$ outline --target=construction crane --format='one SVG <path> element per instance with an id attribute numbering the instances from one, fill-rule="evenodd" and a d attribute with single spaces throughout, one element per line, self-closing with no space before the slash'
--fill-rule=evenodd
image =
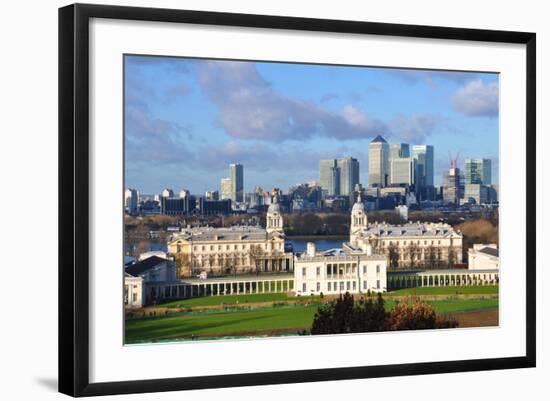
<path id="1" fill-rule="evenodd" d="M 453 158 L 450 151 L 449 152 L 449 156 L 450 164 L 451 168 L 457 168 L 458 166 L 458 162 L 460 154 L 460 150 L 459 153 L 458 151 L 455 158 Z"/>

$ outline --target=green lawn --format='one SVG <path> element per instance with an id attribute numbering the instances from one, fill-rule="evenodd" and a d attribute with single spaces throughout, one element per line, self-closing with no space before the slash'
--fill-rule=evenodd
<path id="1" fill-rule="evenodd" d="M 186 314 L 155 318 L 130 319 L 126 321 L 126 340 L 129 344 L 133 342 L 175 339 L 189 339 L 192 335 L 204 337 L 215 337 L 270 334 L 274 330 L 293 332 L 311 327 L 314 315 L 317 309 L 316 305 L 304 306 L 270 308 L 253 310 Z M 442 313 L 477 310 L 498 307 L 498 299 L 464 299 L 460 300 L 444 300 L 431 302 L 437 312 Z M 394 307 L 396 301 L 386 300 L 386 309 L 389 310 Z"/>
<path id="2" fill-rule="evenodd" d="M 303 307 L 280 308 L 227 312 L 188 315 L 151 319 L 138 319 L 126 321 L 126 341 L 131 342 L 147 340 L 179 339 L 189 338 L 193 335 L 198 336 L 215 337 L 267 333 L 272 330 L 297 329 L 310 329 L 317 306 Z"/>
<path id="3" fill-rule="evenodd" d="M 264 294 L 227 295 L 202 297 L 179 300 L 157 305 L 157 306 L 170 308 L 202 306 L 229 305 L 248 303 L 266 302 L 286 301 L 293 298 L 284 293 L 268 293 Z"/>
<path id="4" fill-rule="evenodd" d="M 437 287 L 423 287 L 409 288 L 386 292 L 386 296 L 399 295 L 444 295 L 467 294 L 475 294 L 479 295 L 490 294 L 498 294 L 499 289 L 498 285 L 492 285 L 488 286 L 459 286 Z"/>

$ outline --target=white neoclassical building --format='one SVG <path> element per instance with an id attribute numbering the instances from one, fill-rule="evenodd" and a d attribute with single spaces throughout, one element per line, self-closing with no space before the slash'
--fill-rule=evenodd
<path id="1" fill-rule="evenodd" d="M 431 267 L 448 267 L 462 262 L 462 234 L 446 223 L 415 223 L 411 222 L 400 225 L 394 225 L 376 222 L 369 224 L 364 206 L 360 194 L 352 209 L 350 231 L 350 244 L 355 247 L 361 248 L 368 244 L 372 246 L 374 252 L 387 256 L 389 267 L 410 267 L 414 268 Z"/>
<path id="2" fill-rule="evenodd" d="M 130 308 L 140 308 L 146 303 L 145 296 L 145 291 L 146 289 L 143 282 L 144 281 L 142 277 L 137 277 L 133 276 L 128 273 L 125 273 L 124 278 L 124 303 L 125 307 Z"/>
<path id="3" fill-rule="evenodd" d="M 494 269 L 499 270 L 499 250 L 497 244 L 474 244 L 473 247 L 468 250 L 468 269 L 473 270 Z"/>
<path id="4" fill-rule="evenodd" d="M 190 277 L 203 272 L 210 274 L 223 274 L 269 272 L 292 272 L 292 253 L 285 252 L 285 236 L 283 228 L 283 219 L 279 205 L 276 201 L 269 206 L 266 217 L 266 228 L 255 226 L 235 226 L 226 228 L 198 227 L 186 229 L 172 235 L 168 241 L 168 255 L 174 258 L 177 268 L 178 278 Z"/>
<path id="5" fill-rule="evenodd" d="M 385 256 L 373 254 L 369 245 L 364 248 L 355 248 L 349 244 L 343 249 L 335 249 L 323 252 L 317 252 L 314 243 L 308 243 L 306 252 L 296 255 L 294 259 L 294 276 L 295 282 L 294 289 L 295 295 L 316 295 L 321 293 L 329 295 L 333 294 L 379 292 L 386 292 L 386 273 L 387 261 Z"/>

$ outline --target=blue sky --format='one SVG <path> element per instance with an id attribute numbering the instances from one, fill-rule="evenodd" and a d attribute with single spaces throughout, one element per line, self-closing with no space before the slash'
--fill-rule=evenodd
<path id="1" fill-rule="evenodd" d="M 366 186 L 368 174 L 368 143 L 379 134 L 390 143 L 429 144 L 435 146 L 435 184 L 440 183 L 442 175 L 449 165 L 449 153 L 454 157 L 460 151 L 459 166 L 468 158 L 486 157 L 493 159 L 493 183 L 498 183 L 498 74 L 278 63 L 139 56 L 125 56 L 125 186 L 139 189 L 141 193 L 158 193 L 166 187 L 179 191 L 184 188 L 196 194 L 219 189 L 220 179 L 227 176 L 229 163 L 244 164 L 245 192 L 260 184 L 265 191 L 277 186 L 285 191 L 291 185 L 318 179 L 318 161 L 323 158 L 356 157 L 360 163 L 360 181 Z"/>

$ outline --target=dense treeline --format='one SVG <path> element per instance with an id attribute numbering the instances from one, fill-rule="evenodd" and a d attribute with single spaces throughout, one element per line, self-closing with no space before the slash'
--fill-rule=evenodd
<path id="1" fill-rule="evenodd" d="M 225 216 L 168 216 L 164 215 L 144 216 L 125 216 L 125 233 L 128 238 L 147 238 L 149 231 L 164 231 L 171 226 L 198 226 L 227 227 L 244 224 L 265 226 L 265 214 L 248 215 L 244 214 Z M 414 211 L 409 213 L 409 221 L 432 222 L 446 222 L 460 230 L 474 242 L 493 242 L 498 243 L 498 213 L 480 214 L 450 213 Z M 349 235 L 350 213 L 312 213 L 300 213 L 284 214 L 284 228 L 287 235 L 294 236 L 334 235 L 343 236 Z M 368 222 L 385 222 L 389 224 L 400 224 L 405 223 L 398 214 L 392 211 L 370 211 L 368 215 Z"/>
<path id="2" fill-rule="evenodd" d="M 423 302 L 418 299 L 411 299 L 400 302 L 389 312 L 385 312 L 384 301 L 380 293 L 375 300 L 369 296 L 367 300 L 363 298 L 356 302 L 351 294 L 345 293 L 336 300 L 320 307 L 315 315 L 310 334 L 330 334 L 353 333 L 399 330 L 408 330 L 450 328 L 458 327 L 458 322 L 454 319 L 437 316 L 432 306 L 428 302 Z"/>

